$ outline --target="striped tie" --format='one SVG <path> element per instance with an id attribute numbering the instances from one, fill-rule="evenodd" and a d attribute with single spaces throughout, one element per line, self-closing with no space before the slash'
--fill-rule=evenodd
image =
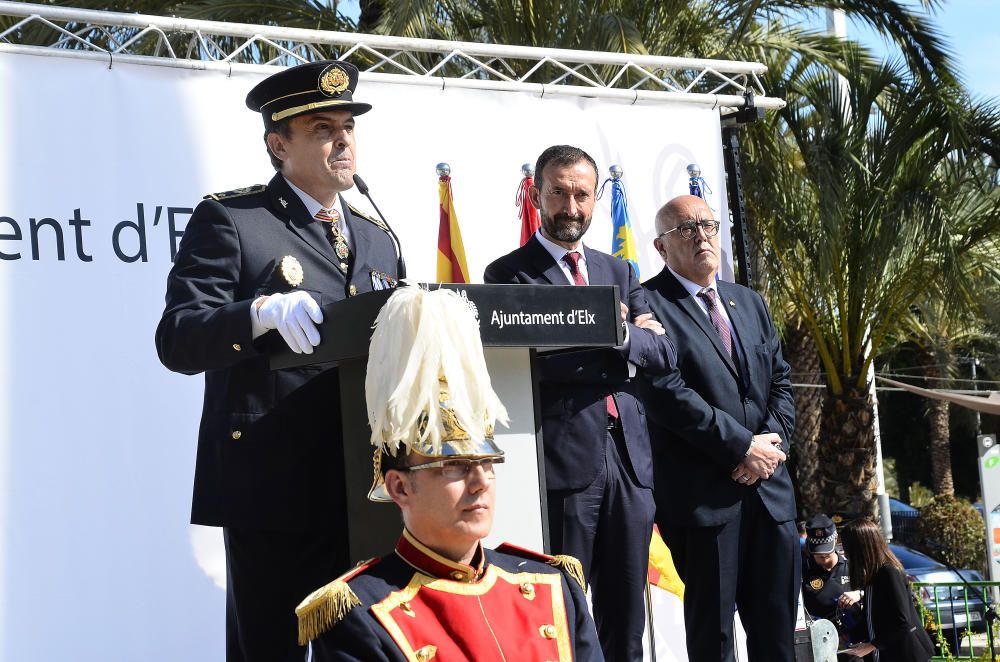
<path id="1" fill-rule="evenodd" d="M 347 261 L 350 254 L 349 248 L 346 240 L 340 228 L 340 213 L 335 209 L 328 209 L 322 208 L 313 216 L 318 220 L 329 224 L 329 233 L 327 237 L 337 256 L 342 261 Z M 348 268 L 345 262 L 343 268 Z"/>
<path id="2" fill-rule="evenodd" d="M 713 288 L 703 288 L 697 295 L 707 302 L 710 321 L 718 334 L 727 353 L 735 359 L 733 352 L 732 333 L 731 328 L 725 317 L 721 313 L 718 308 L 716 292 Z"/>

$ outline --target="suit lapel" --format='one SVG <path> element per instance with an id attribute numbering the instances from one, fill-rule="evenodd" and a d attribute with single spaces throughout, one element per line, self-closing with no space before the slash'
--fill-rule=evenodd
<path id="1" fill-rule="evenodd" d="M 604 256 L 586 246 L 583 246 L 588 276 L 588 284 L 593 285 L 611 285 L 616 284 L 609 266 L 604 259 Z M 620 295 L 627 304 L 628 292 L 621 292 Z"/>
<path id="2" fill-rule="evenodd" d="M 270 182 L 268 186 L 268 192 L 271 197 L 272 206 L 280 216 L 284 217 L 289 228 L 314 250 L 339 269 L 339 261 L 336 261 L 329 243 L 323 233 L 324 229 L 318 226 L 314 218 L 310 216 L 300 198 L 288 185 L 279 172 Z"/>
<path id="3" fill-rule="evenodd" d="M 565 275 L 558 263 L 554 260 L 552 256 L 533 235 L 524 246 L 525 253 L 539 274 L 551 284 L 556 285 L 569 285 Z"/>
<path id="4" fill-rule="evenodd" d="M 676 298 L 680 307 L 696 324 L 710 342 L 735 379 L 739 380 L 739 374 L 731 356 L 726 350 L 718 333 L 712 325 L 705 310 L 695 297 L 689 293 L 679 281 L 665 267 L 663 276 L 668 277 L 667 282 L 672 290 L 671 295 Z M 728 303 L 719 302 L 724 305 Z"/>
<path id="5" fill-rule="evenodd" d="M 742 307 L 736 304 L 733 285 L 721 280 L 718 284 L 719 292 L 719 304 L 725 306 L 734 331 L 735 342 L 739 345 L 738 353 L 741 358 L 741 373 L 743 374 L 745 383 L 750 384 L 750 377 L 747 373 L 750 362 L 747 358 L 746 346 L 743 340 L 753 338 L 753 330 L 748 326 L 749 322 Z"/>

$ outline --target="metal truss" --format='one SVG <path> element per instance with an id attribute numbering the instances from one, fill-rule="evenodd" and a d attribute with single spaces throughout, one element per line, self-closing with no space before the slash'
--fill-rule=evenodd
<path id="1" fill-rule="evenodd" d="M 354 63 L 366 78 L 432 86 L 517 91 L 549 95 L 614 98 L 632 101 L 670 101 L 708 105 L 725 110 L 743 108 L 752 102 L 757 108 L 774 109 L 783 107 L 783 100 L 767 96 L 760 79 L 767 67 L 759 63 L 510 46 L 274 27 L 77 9 L 0 0 L 0 52 L 21 52 L 105 60 L 111 67 L 116 61 L 204 69 L 286 65 L 334 57 Z"/>

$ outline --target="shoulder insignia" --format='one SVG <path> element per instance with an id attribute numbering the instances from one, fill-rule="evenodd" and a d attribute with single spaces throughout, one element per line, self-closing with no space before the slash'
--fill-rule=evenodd
<path id="1" fill-rule="evenodd" d="M 376 564 L 379 559 L 374 558 L 360 563 L 354 568 L 308 596 L 295 608 L 299 629 L 298 644 L 304 646 L 339 623 L 352 609 L 361 605 L 361 601 L 349 586 L 348 582 L 363 571 Z"/>
<path id="2" fill-rule="evenodd" d="M 586 583 L 581 562 L 573 556 L 567 555 L 557 555 L 553 556 L 531 550 L 508 543 L 504 543 L 497 547 L 495 551 L 541 562 L 554 567 L 567 574 L 578 582 L 581 588 L 586 592 Z"/>
<path id="3" fill-rule="evenodd" d="M 267 189 L 266 185 L 255 185 L 248 187 L 240 188 L 224 192 L 210 194 L 203 197 L 206 199 L 221 200 L 239 197 L 263 192 Z"/>
<path id="4" fill-rule="evenodd" d="M 348 208 L 352 214 L 370 222 L 380 228 L 385 232 L 389 232 L 388 226 L 381 220 L 373 217 L 362 211 L 350 204 L 347 204 Z"/>

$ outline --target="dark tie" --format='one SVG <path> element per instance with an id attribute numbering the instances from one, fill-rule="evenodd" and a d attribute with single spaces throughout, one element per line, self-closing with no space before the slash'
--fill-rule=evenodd
<path id="1" fill-rule="evenodd" d="M 727 353 L 735 359 L 733 353 L 732 334 L 730 326 L 725 318 L 718 309 L 717 299 L 715 290 L 711 288 L 704 288 L 697 295 L 706 302 L 708 309 L 710 321 L 718 334 Z"/>
<path id="2" fill-rule="evenodd" d="M 562 259 L 569 265 L 571 274 L 575 285 L 588 285 L 582 274 L 579 268 L 579 261 L 582 255 L 577 251 L 566 252 Z M 609 394 L 606 397 L 606 407 L 608 415 L 612 418 L 618 419 L 619 415 L 613 396 Z"/>

